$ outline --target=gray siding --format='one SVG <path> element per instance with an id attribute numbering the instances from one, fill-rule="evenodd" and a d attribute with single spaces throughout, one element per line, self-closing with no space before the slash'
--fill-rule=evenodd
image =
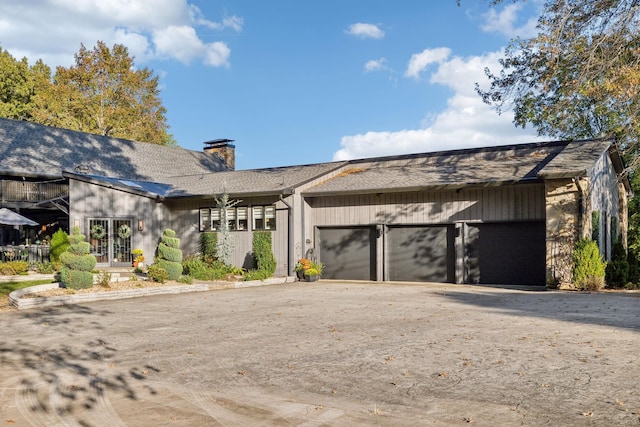
<path id="1" fill-rule="evenodd" d="M 402 224 L 448 224 L 458 222 L 475 221 L 492 222 L 545 220 L 544 184 L 533 184 L 531 185 L 494 187 L 445 191 L 379 194 L 306 198 L 312 210 L 311 223 L 316 226 L 333 225 Z M 313 230 L 307 229 L 307 234 Z"/>
<path id="2" fill-rule="evenodd" d="M 159 239 L 170 220 L 170 214 L 165 206 L 151 199 L 112 189 L 70 179 L 69 187 L 70 199 L 70 228 L 78 223 L 83 234 L 89 236 L 88 224 L 89 218 L 115 218 L 130 219 L 132 223 L 132 248 L 142 248 L 148 264 L 152 261 Z M 144 220 L 144 231 L 138 231 L 137 225 L 138 220 Z"/>

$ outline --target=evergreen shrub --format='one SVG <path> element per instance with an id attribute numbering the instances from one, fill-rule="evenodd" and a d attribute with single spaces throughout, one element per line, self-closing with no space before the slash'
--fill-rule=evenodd
<path id="1" fill-rule="evenodd" d="M 62 229 L 58 229 L 52 236 L 50 245 L 50 249 L 49 253 L 50 261 L 54 263 L 60 262 L 60 255 L 68 249 L 69 245 L 68 236 L 66 232 Z"/>
<path id="2" fill-rule="evenodd" d="M 627 254 L 622 242 L 619 240 L 613 245 L 612 252 L 611 261 L 606 264 L 605 275 L 606 283 L 609 288 L 620 288 L 627 284 L 629 275 L 629 263 L 627 258 Z"/>
<path id="3" fill-rule="evenodd" d="M 581 239 L 576 244 L 574 249 L 573 258 L 574 263 L 573 270 L 573 282 L 576 289 L 583 290 L 599 290 L 604 287 L 606 262 L 604 262 L 600 254 L 598 246 L 593 240 L 585 239 Z"/>
<path id="4" fill-rule="evenodd" d="M 63 265 L 60 273 L 62 282 L 67 288 L 76 289 L 88 288 L 93 286 L 93 276 L 92 271 L 96 264 L 96 258 L 89 254 L 90 246 L 88 242 L 85 242 L 85 235 L 81 234 L 79 227 L 74 227 L 71 234 L 67 236 L 69 245 L 66 252 L 60 255 L 60 260 Z"/>

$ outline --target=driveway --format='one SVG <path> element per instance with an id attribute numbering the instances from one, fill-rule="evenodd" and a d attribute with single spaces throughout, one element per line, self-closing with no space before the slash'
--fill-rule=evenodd
<path id="1" fill-rule="evenodd" d="M 640 299 L 637 294 L 541 292 L 454 285 L 322 282 L 303 283 L 151 297 L 1 313 L 0 424 L 20 426 L 281 426 L 426 425 L 525 426 L 558 425 L 584 426 L 640 425 Z"/>

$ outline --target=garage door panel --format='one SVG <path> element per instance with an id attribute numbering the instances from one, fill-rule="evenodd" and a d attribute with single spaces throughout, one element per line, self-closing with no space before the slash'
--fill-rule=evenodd
<path id="1" fill-rule="evenodd" d="M 375 228 L 371 227 L 351 227 L 347 228 L 322 228 L 318 229 L 320 253 L 320 258 L 324 265 L 323 278 L 332 279 L 357 280 L 375 280 L 375 243 L 376 239 Z"/>
<path id="2" fill-rule="evenodd" d="M 406 226 L 404 227 L 389 227 L 387 235 L 387 252 L 388 256 L 389 280 L 400 281 L 419 281 L 452 282 L 454 274 L 454 251 L 452 227 L 440 226 Z"/>
<path id="3" fill-rule="evenodd" d="M 468 226 L 466 242 L 467 283 L 491 284 L 545 285 L 546 240 L 544 223 L 505 223 L 503 224 L 474 224 Z"/>

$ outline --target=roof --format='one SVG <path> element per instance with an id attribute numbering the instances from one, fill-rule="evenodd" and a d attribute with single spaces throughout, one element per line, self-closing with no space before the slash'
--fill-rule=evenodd
<path id="1" fill-rule="evenodd" d="M 535 182 L 551 179 L 584 176 L 607 151 L 617 172 L 621 173 L 625 167 L 612 139 L 599 139 L 572 141 L 558 141 L 446 151 L 262 169 L 231 171 L 221 158 L 216 155 L 174 147 L 124 140 L 45 126 L 28 122 L 0 118 L 0 174 L 20 176 L 55 177 L 64 176 L 155 198 L 199 197 L 225 193 L 235 196 L 290 194 L 301 189 L 304 196 L 376 192 L 417 191 L 438 188 L 459 188 L 469 186 Z"/>
<path id="2" fill-rule="evenodd" d="M 306 196 L 387 191 L 417 191 L 429 188 L 458 188 L 476 185 L 493 185 L 515 183 L 540 182 L 545 179 L 564 178 L 583 176 L 608 149 L 613 144 L 611 140 L 600 139 L 579 141 L 558 141 L 438 152 L 358 160 L 349 162 L 349 166 L 335 176 L 303 192 Z"/>
<path id="3" fill-rule="evenodd" d="M 161 182 L 172 176 L 182 174 L 186 171 L 190 173 L 206 173 L 230 170 L 225 162 L 217 155 L 170 146 L 165 146 L 102 136 L 47 126 L 24 121 L 0 118 L 0 174 L 18 176 L 41 177 L 60 177 L 63 171 L 84 171 L 90 174 L 111 177 L 125 177 L 129 179 Z"/>
<path id="4" fill-rule="evenodd" d="M 261 169 L 220 172 L 173 177 L 164 181 L 173 187 L 165 196 L 174 197 L 221 194 L 226 193 L 232 195 L 243 195 L 292 194 L 295 188 L 347 164 L 347 162 L 332 162 L 316 164 Z"/>

